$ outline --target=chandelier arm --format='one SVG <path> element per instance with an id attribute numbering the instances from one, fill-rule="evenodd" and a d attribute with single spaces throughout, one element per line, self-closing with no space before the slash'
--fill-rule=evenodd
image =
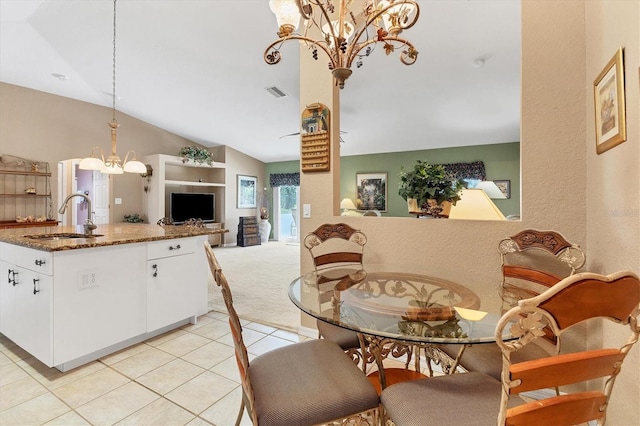
<path id="1" fill-rule="evenodd" d="M 335 67 L 335 62 L 332 56 L 330 49 L 323 43 L 325 41 L 320 42 L 304 36 L 292 34 L 291 35 L 284 37 L 278 39 L 270 44 L 265 50 L 264 55 L 264 59 L 266 63 L 270 65 L 274 65 L 280 62 L 281 58 L 279 50 L 274 47 L 280 43 L 281 44 L 289 40 L 298 40 L 303 41 L 310 44 L 318 47 L 325 52 L 331 61 L 333 66 Z M 276 54 L 272 54 L 270 51 L 271 49 Z"/>
<path id="2" fill-rule="evenodd" d="M 405 39 L 396 37 L 385 37 L 380 40 L 376 39 L 371 39 L 362 43 L 354 44 L 352 49 L 350 49 L 350 54 L 347 60 L 346 68 L 351 68 L 353 61 L 360 56 L 359 53 L 366 47 L 381 41 L 389 43 L 394 42 L 400 43 L 400 46 L 394 46 L 394 48 L 400 48 L 404 46 L 408 47 L 408 51 L 404 51 L 400 53 L 400 61 L 406 65 L 412 65 L 417 59 L 418 52 L 415 49 L 414 45 L 409 41 Z"/>
<path id="3" fill-rule="evenodd" d="M 353 60 L 359 51 L 365 46 L 386 39 L 394 39 L 398 36 L 389 36 L 385 35 L 382 40 L 379 40 L 377 35 L 373 38 L 365 41 L 363 46 L 359 47 L 360 43 L 358 41 L 370 26 L 382 29 L 382 26 L 377 25 L 376 23 L 388 10 L 401 4 L 409 4 L 415 7 L 415 15 L 412 20 L 405 24 L 399 24 L 399 28 L 403 30 L 411 28 L 418 20 L 420 10 L 418 5 L 415 1 L 409 0 L 402 0 L 395 3 L 391 3 L 367 16 L 365 23 L 356 31 L 352 38 L 353 42 L 350 44 L 346 53 L 346 57 L 349 58 L 347 67 L 349 68 Z M 405 39 L 405 44 L 410 44 Z"/>

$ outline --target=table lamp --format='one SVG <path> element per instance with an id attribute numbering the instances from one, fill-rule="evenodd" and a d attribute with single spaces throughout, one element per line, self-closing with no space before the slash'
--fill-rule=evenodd
<path id="1" fill-rule="evenodd" d="M 343 208 L 341 216 L 346 216 L 350 214 L 350 210 L 356 210 L 356 207 L 351 199 L 347 198 L 344 198 L 340 203 L 340 207 L 342 210 Z"/>
<path id="2" fill-rule="evenodd" d="M 471 189 L 465 189 L 461 191 L 461 199 L 452 207 L 449 215 L 449 219 L 464 219 L 487 220 L 506 220 L 504 215 L 492 201 L 484 190 L 476 188 Z"/>

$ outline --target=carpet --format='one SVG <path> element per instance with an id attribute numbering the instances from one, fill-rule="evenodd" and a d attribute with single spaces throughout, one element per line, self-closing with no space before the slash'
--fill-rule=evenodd
<path id="1" fill-rule="evenodd" d="M 300 325 L 300 311 L 288 298 L 288 286 L 299 274 L 300 244 L 272 241 L 262 245 L 243 247 L 236 246 L 226 247 L 214 247 L 214 252 L 228 281 L 232 293 L 234 306 L 241 319 L 254 321 L 297 332 Z M 227 312 L 219 289 L 209 273 L 209 309 L 223 312 Z"/>

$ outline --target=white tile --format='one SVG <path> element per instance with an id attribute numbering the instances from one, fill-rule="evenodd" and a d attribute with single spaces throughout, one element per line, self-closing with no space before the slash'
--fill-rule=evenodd
<path id="1" fill-rule="evenodd" d="M 72 408 L 76 408 L 121 386 L 129 382 L 130 379 L 114 370 L 106 368 L 89 375 L 53 390 L 52 392 Z"/>
<path id="2" fill-rule="evenodd" d="M 176 338 L 155 346 L 159 349 L 179 357 L 184 355 L 200 347 L 205 345 L 212 340 L 192 333 L 187 333 Z"/>
<path id="3" fill-rule="evenodd" d="M 48 392 L 46 388 L 36 380 L 30 376 L 27 376 L 2 386 L 0 389 L 0 411 L 5 410 L 35 398 Z"/>
<path id="4" fill-rule="evenodd" d="M 272 336 L 267 336 L 254 343 L 246 347 L 249 352 L 255 355 L 260 355 L 278 348 L 284 347 L 293 344 L 291 341 Z"/>
<path id="5" fill-rule="evenodd" d="M 94 400 L 76 409 L 78 413 L 92 424 L 97 426 L 102 425 L 111 425 L 127 417 L 159 398 L 157 394 L 134 382 L 131 382 Z"/>
<path id="6" fill-rule="evenodd" d="M 111 367 L 130 378 L 134 379 L 155 369 L 177 358 L 169 353 L 154 348 L 153 348 L 127 358 L 112 365 Z"/>
<path id="7" fill-rule="evenodd" d="M 183 425 L 188 424 L 195 418 L 194 414 L 165 399 L 160 398 L 132 414 L 116 424 L 118 426 L 161 425 Z"/>
<path id="8" fill-rule="evenodd" d="M 228 394 L 223 398 L 202 413 L 198 416 L 215 425 L 234 425 L 240 408 L 242 393 L 240 386 L 232 392 Z M 248 426 L 252 425 L 251 421 L 246 409 L 245 408 L 241 422 L 241 426 Z"/>
<path id="9" fill-rule="evenodd" d="M 176 359 L 151 371 L 137 378 L 136 382 L 141 384 L 159 394 L 164 395 L 179 386 L 197 376 L 205 371 L 204 369 L 181 359 Z"/>
<path id="10" fill-rule="evenodd" d="M 198 414 L 209 407 L 239 386 L 236 382 L 230 380 L 211 372 L 206 372 L 201 374 L 170 392 L 165 395 L 166 398 L 194 413 Z"/>
<path id="11" fill-rule="evenodd" d="M 52 393 L 45 393 L 22 404 L 13 407 L 7 410 L 0 412 L 0 425 L 40 425 L 58 417 L 63 414 L 70 411 L 69 407 L 57 398 Z"/>
<path id="12" fill-rule="evenodd" d="M 211 342 L 185 355 L 181 358 L 206 369 L 209 369 L 230 357 L 234 357 L 234 350 L 232 347 L 216 342 Z"/>

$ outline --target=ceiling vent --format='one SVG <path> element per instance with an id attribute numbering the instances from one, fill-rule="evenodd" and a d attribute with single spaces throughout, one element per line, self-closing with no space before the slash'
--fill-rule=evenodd
<path id="1" fill-rule="evenodd" d="M 278 98 L 287 97 L 287 94 L 275 86 L 271 86 L 273 87 L 267 87 L 266 90 L 275 97 Z"/>

